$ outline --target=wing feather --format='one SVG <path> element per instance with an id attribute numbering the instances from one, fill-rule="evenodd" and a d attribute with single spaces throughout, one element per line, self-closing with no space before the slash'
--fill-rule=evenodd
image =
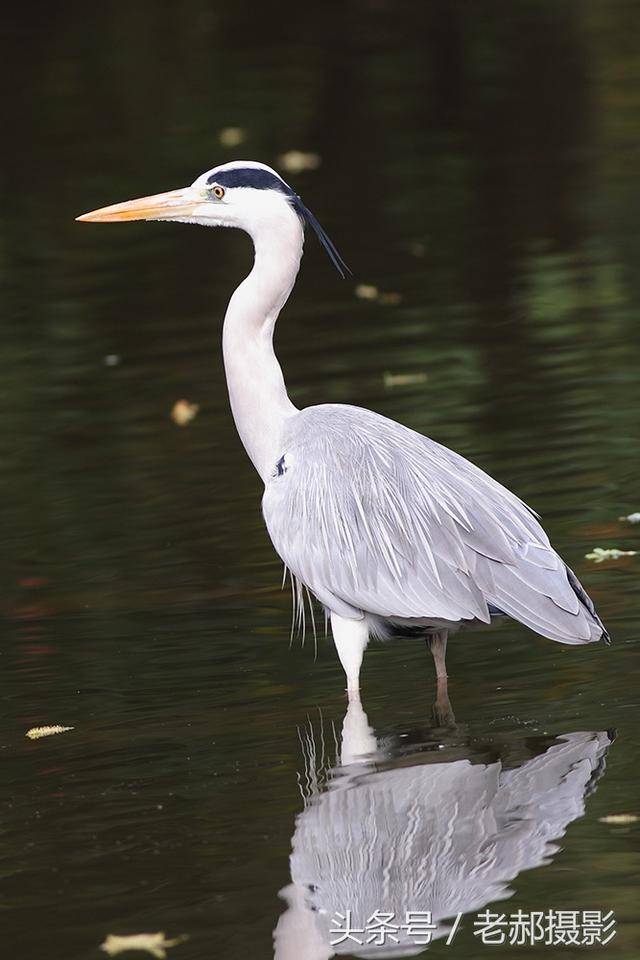
<path id="1" fill-rule="evenodd" d="M 542 634 L 568 644 L 598 639 L 604 630 L 585 592 L 552 548 L 535 515 L 518 498 L 464 458 L 408 428 L 362 408 L 329 404 L 304 409 L 288 421 L 282 440 L 280 467 L 266 485 L 262 508 L 272 542 L 288 568 L 322 603 L 344 616 L 360 617 L 367 613 L 390 618 L 490 621 L 489 604 Z"/>

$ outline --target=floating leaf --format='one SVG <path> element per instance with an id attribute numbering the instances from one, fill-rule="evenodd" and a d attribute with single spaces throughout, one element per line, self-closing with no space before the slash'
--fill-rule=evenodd
<path id="1" fill-rule="evenodd" d="M 33 727 L 28 730 L 25 735 L 28 738 L 33 740 L 66 732 L 75 729 L 71 726 L 51 725 L 49 726 Z"/>
<path id="2" fill-rule="evenodd" d="M 228 148 L 233 148 L 242 144 L 246 139 L 246 131 L 239 127 L 226 127 L 219 131 L 218 138 L 221 145 Z"/>
<path id="3" fill-rule="evenodd" d="M 281 155 L 278 159 L 278 164 L 286 171 L 294 174 L 309 170 L 315 170 L 321 165 L 321 159 L 319 154 L 311 152 L 305 152 L 297 150 L 291 150 Z"/>
<path id="4" fill-rule="evenodd" d="M 607 560 L 616 560 L 622 557 L 637 555 L 637 551 L 625 551 L 614 548 L 606 548 L 596 547 L 592 552 L 585 555 L 585 558 L 591 560 L 596 563 L 600 563 Z"/>
<path id="5" fill-rule="evenodd" d="M 144 933 L 132 935 L 119 935 L 109 934 L 99 948 L 110 956 L 115 956 L 126 951 L 145 951 L 159 960 L 166 960 L 166 950 L 183 942 L 188 938 L 184 935 L 168 940 L 163 932 L 156 933 Z"/>
<path id="6" fill-rule="evenodd" d="M 200 409 L 199 404 L 195 403 L 191 403 L 185 399 L 181 399 L 176 402 L 173 407 L 171 413 L 171 418 L 178 426 L 185 426 L 193 420 Z"/>
<path id="7" fill-rule="evenodd" d="M 623 522 L 628 522 L 633 524 L 640 523 L 640 512 L 635 512 L 626 516 L 622 516 L 617 519 Z"/>
<path id="8" fill-rule="evenodd" d="M 397 292 L 383 292 L 379 294 L 378 300 L 381 304 L 386 305 L 397 305 L 402 302 L 402 295 Z"/>
<path id="9" fill-rule="evenodd" d="M 380 291 L 375 285 L 367 284 L 357 284 L 354 289 L 355 296 L 360 299 L 367 300 L 376 301 L 382 305 L 392 306 L 397 305 L 402 302 L 402 294 L 393 291 L 387 292 Z"/>
<path id="10" fill-rule="evenodd" d="M 399 374 L 394 374 L 386 371 L 383 376 L 384 388 L 391 389 L 395 387 L 427 382 L 427 374 L 422 372 Z"/>
<path id="11" fill-rule="evenodd" d="M 599 818 L 599 822 L 614 825 L 626 825 L 638 822 L 640 819 L 639 815 L 628 813 L 622 813 L 618 814 L 611 814 Z"/>
<path id="12" fill-rule="evenodd" d="M 354 290 L 355 296 L 360 299 L 371 300 L 375 300 L 379 297 L 379 292 L 376 286 L 368 284 L 357 284 Z"/>

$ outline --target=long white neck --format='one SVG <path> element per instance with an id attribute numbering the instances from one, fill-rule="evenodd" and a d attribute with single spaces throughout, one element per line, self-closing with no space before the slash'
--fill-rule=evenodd
<path id="1" fill-rule="evenodd" d="M 276 320 L 293 287 L 299 268 L 303 245 L 303 228 L 296 212 L 286 209 L 275 223 L 272 219 L 261 221 L 251 231 L 255 252 L 254 268 L 235 291 L 228 305 L 223 328 L 223 356 L 231 409 L 240 438 L 257 471 L 265 482 L 274 471 L 277 460 L 281 454 L 279 443 L 286 420 L 298 411 L 287 395 L 282 372 L 273 348 L 273 336 Z"/>

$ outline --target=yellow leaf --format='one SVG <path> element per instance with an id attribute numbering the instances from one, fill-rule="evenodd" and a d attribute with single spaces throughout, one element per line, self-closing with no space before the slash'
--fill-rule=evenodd
<path id="1" fill-rule="evenodd" d="M 640 818 L 637 814 L 624 813 L 619 814 L 613 814 L 598 818 L 600 822 L 613 825 L 628 825 L 637 822 Z"/>
<path id="2" fill-rule="evenodd" d="M 625 551 L 615 548 L 607 548 L 595 547 L 592 552 L 585 555 L 585 558 L 591 560 L 596 563 L 600 563 L 609 560 L 616 560 L 622 557 L 633 556 L 637 555 L 637 551 Z"/>
<path id="3" fill-rule="evenodd" d="M 181 399 L 176 402 L 173 407 L 171 413 L 171 418 L 178 426 L 185 426 L 193 420 L 199 411 L 199 404 L 195 403 L 191 403 L 185 399 Z"/>
<path id="4" fill-rule="evenodd" d="M 404 374 L 400 373 L 396 374 L 389 372 L 385 372 L 383 376 L 384 388 L 391 389 L 398 386 L 413 385 L 411 384 L 423 383 L 427 381 L 427 374 L 424 372 L 408 373 Z"/>
<path id="5" fill-rule="evenodd" d="M 378 298 L 379 302 L 383 305 L 399 305 L 402 301 L 402 295 L 397 292 L 389 291 L 391 292 L 384 292 L 380 293 Z"/>
<path id="6" fill-rule="evenodd" d="M 33 740 L 66 732 L 75 729 L 71 726 L 51 725 L 51 726 L 32 727 L 26 732 L 25 736 Z"/>
<path id="7" fill-rule="evenodd" d="M 228 127 L 221 129 L 218 135 L 219 141 L 222 146 L 230 148 L 237 147 L 245 141 L 246 137 L 246 131 L 239 127 Z"/>
<path id="8" fill-rule="evenodd" d="M 164 932 L 144 933 L 130 935 L 119 935 L 109 934 L 99 948 L 112 957 L 126 951 L 145 951 L 159 960 L 166 960 L 166 950 L 185 941 L 187 937 L 183 935 L 172 939 L 166 939 Z"/>
<path id="9" fill-rule="evenodd" d="M 278 162 L 285 170 L 291 173 L 299 173 L 308 170 L 315 170 L 321 165 L 321 158 L 317 153 L 294 150 L 290 150 L 279 157 Z"/>
<path id="10" fill-rule="evenodd" d="M 368 284 L 357 284 L 354 290 L 355 296 L 360 299 L 371 300 L 377 300 L 379 293 L 378 289 L 376 286 Z"/>

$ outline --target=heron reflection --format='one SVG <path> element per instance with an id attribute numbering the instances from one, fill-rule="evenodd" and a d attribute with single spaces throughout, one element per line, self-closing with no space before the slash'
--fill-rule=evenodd
<path id="1" fill-rule="evenodd" d="M 399 929 L 381 942 L 361 931 L 356 938 L 341 938 L 338 918 L 350 912 L 355 931 L 376 913 L 394 914 L 396 925 L 401 925 L 408 911 L 431 913 L 431 941 L 448 935 L 456 914 L 476 912 L 515 893 L 511 884 L 521 871 L 548 864 L 559 848 L 556 843 L 571 822 L 584 814 L 585 799 L 604 770 L 604 758 L 612 736 L 603 732 L 575 732 L 536 742 L 529 735 L 481 746 L 452 738 L 419 750 L 378 743 L 358 697 L 351 698 L 338 743 L 340 765 L 325 772 L 309 768 L 320 761 L 316 738 L 307 738 L 305 782 L 307 787 L 304 810 L 297 816 L 290 859 L 291 883 L 280 892 L 287 905 L 274 930 L 275 960 L 327 960 L 332 956 L 381 957 L 415 956 L 425 949 L 410 930 Z"/>

